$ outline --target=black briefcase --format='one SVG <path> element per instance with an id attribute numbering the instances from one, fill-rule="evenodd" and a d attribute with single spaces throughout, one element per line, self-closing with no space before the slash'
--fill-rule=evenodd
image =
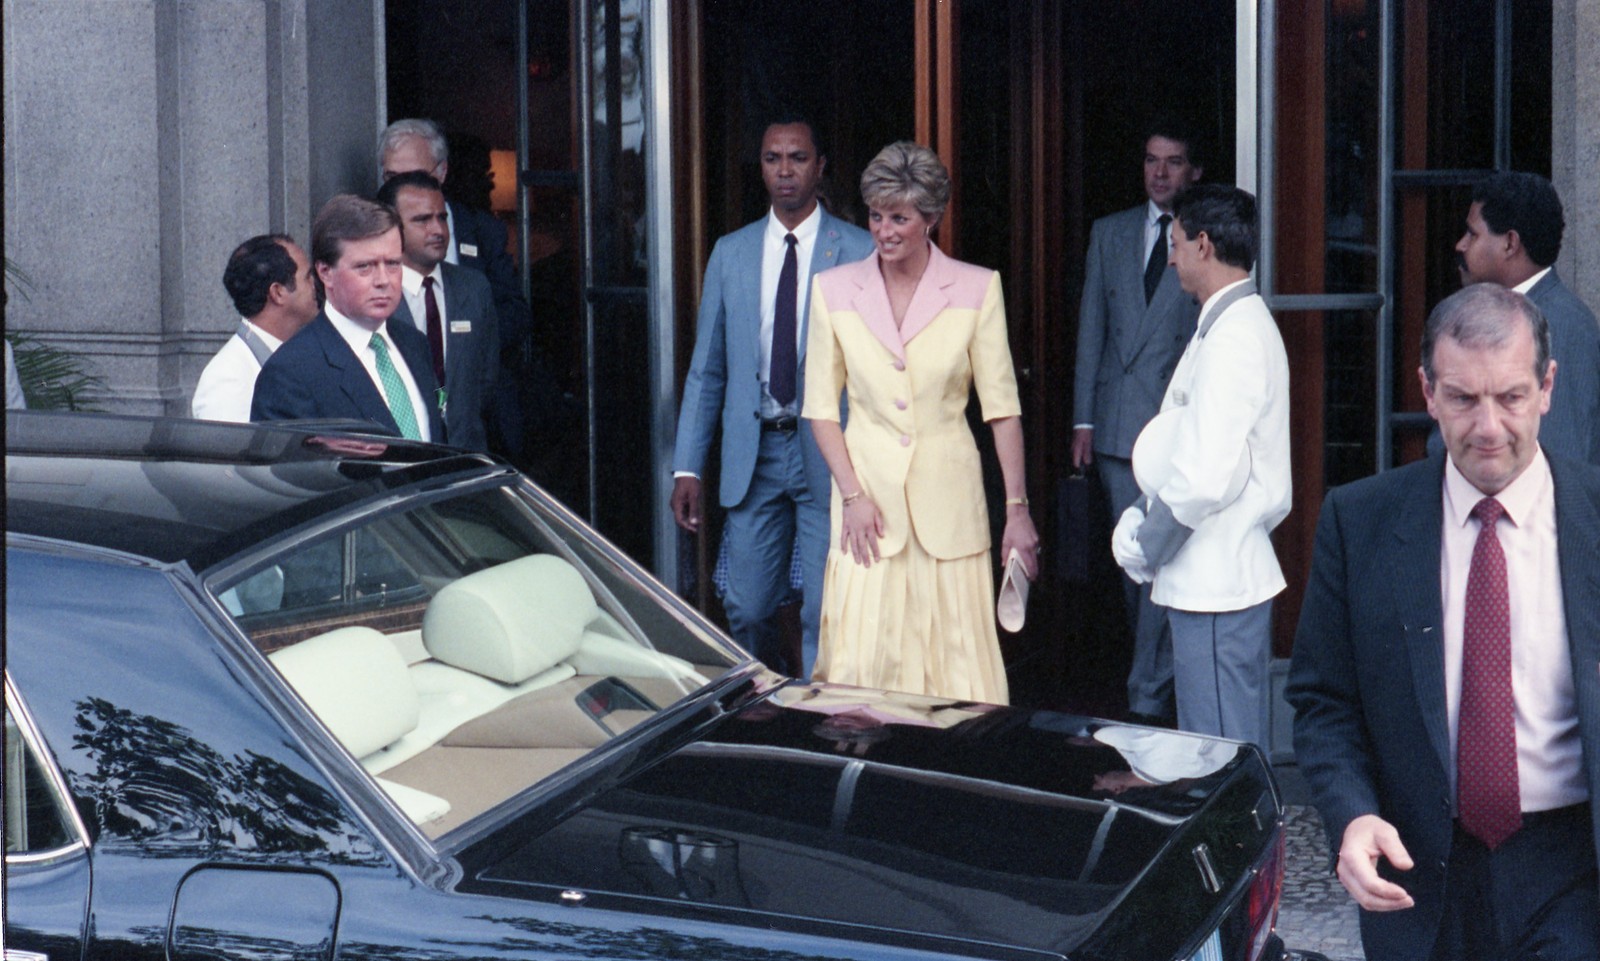
<path id="1" fill-rule="evenodd" d="M 1057 490 L 1056 533 L 1054 549 L 1055 557 L 1055 569 L 1062 580 L 1074 584 L 1086 584 L 1089 578 L 1093 522 L 1091 502 L 1091 482 L 1087 475 L 1081 471 L 1060 479 Z"/>

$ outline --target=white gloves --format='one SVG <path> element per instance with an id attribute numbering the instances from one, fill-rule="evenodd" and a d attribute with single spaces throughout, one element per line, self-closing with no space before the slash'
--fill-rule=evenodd
<path id="1" fill-rule="evenodd" d="M 1118 564 L 1137 585 L 1151 582 L 1154 573 L 1148 566 L 1142 549 L 1137 539 L 1137 533 L 1145 518 L 1145 512 L 1136 504 L 1127 508 L 1120 517 L 1112 536 L 1112 553 Z"/>

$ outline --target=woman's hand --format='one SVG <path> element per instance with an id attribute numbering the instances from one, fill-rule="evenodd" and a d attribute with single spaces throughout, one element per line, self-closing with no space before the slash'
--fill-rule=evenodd
<path id="1" fill-rule="evenodd" d="M 1037 579 L 1039 570 L 1038 562 L 1039 538 L 1026 505 L 1007 506 L 1007 519 L 1001 542 L 1001 565 L 1009 561 L 1012 550 L 1016 550 L 1021 557 L 1024 570 L 1030 582 Z"/>
<path id="2" fill-rule="evenodd" d="M 878 541 L 884 533 L 884 523 L 882 515 L 874 501 L 863 493 L 853 499 L 843 507 L 841 530 L 841 547 L 865 568 L 880 559 Z"/>

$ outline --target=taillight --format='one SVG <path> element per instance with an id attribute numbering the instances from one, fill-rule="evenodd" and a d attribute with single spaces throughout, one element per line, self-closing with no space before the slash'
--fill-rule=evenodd
<path id="1" fill-rule="evenodd" d="M 1248 946 L 1247 961 L 1260 961 L 1271 937 L 1282 891 L 1286 854 L 1286 835 L 1281 823 L 1274 828 L 1274 839 L 1257 867 L 1246 898 L 1247 937 L 1245 942 Z"/>

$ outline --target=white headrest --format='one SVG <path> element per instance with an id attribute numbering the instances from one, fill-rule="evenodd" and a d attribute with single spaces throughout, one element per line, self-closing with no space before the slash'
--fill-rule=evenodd
<path id="1" fill-rule="evenodd" d="M 1173 458 L 1180 440 L 1179 431 L 1184 412 L 1182 407 L 1174 407 L 1162 412 L 1148 422 L 1136 439 L 1132 453 L 1132 468 L 1140 490 L 1148 496 L 1154 496 L 1173 476 Z M 1233 472 L 1221 501 L 1221 506 L 1227 506 L 1239 497 L 1248 482 L 1252 465 L 1251 454 L 1247 444 L 1240 458 L 1233 466 Z"/>
<path id="2" fill-rule="evenodd" d="M 423 624 L 423 641 L 430 654 L 439 661 L 509 684 L 517 684 L 560 663 L 578 650 L 586 627 L 600 611 L 581 573 L 565 560 L 551 555 L 535 555 L 504 563 L 459 579 L 441 589 L 428 605 Z"/>
<path id="3" fill-rule="evenodd" d="M 417 726 L 420 712 L 418 696 L 408 674 L 404 659 L 386 636 L 371 628 L 354 626 L 320 635 L 268 655 L 275 667 L 342 744 L 357 758 L 364 757 L 402 738 Z"/>

